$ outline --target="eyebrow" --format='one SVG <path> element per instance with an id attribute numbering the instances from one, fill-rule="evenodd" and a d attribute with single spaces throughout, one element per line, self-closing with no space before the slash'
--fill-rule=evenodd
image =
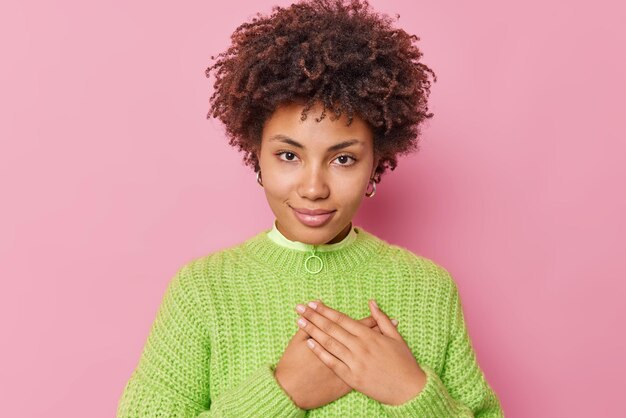
<path id="1" fill-rule="evenodd" d="M 282 134 L 278 134 L 271 137 L 268 141 L 278 141 L 286 143 L 302 149 L 305 149 L 304 145 L 303 145 L 291 138 Z M 331 146 L 326 150 L 330 152 L 339 150 L 348 147 L 352 145 L 358 144 L 362 145 L 363 143 L 356 139 L 349 139 L 336 144 Z"/>

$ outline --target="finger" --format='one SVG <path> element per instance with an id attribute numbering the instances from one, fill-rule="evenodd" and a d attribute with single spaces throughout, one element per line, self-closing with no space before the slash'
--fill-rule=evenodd
<path id="1" fill-rule="evenodd" d="M 312 323 L 310 319 L 312 310 L 308 309 L 297 319 L 298 326 L 313 338 L 330 353 L 339 359 L 345 362 L 350 360 L 352 356 L 350 349 L 341 341 L 345 341 L 346 333 L 350 336 L 346 338 L 356 338 L 343 329 L 335 323 L 327 319 L 322 317 L 324 322 L 321 329 L 317 323 Z M 319 318 L 322 315 L 316 314 Z"/>
<path id="2" fill-rule="evenodd" d="M 361 319 L 358 321 L 364 325 L 369 326 L 372 330 L 379 331 L 380 331 L 380 329 L 375 319 L 370 315 L 370 316 Z M 395 319 L 391 319 L 392 324 L 397 327 L 399 321 Z"/>
<path id="3" fill-rule="evenodd" d="M 309 302 L 308 306 L 298 304 L 295 309 L 303 317 L 313 324 L 323 332 L 339 341 L 347 347 L 355 342 L 356 337 L 343 327 L 345 323 L 354 323 L 363 328 L 370 329 L 343 313 L 333 310 L 332 311 L 337 312 L 336 320 L 330 319 L 325 315 L 319 313 L 324 307 L 323 303 Z M 324 345 L 324 340 L 317 340 Z"/>
<path id="4" fill-rule="evenodd" d="M 307 332 L 305 331 L 299 327 L 296 328 L 298 328 L 296 334 L 298 340 L 304 341 L 309 338 L 311 338 L 309 334 L 305 333 Z"/>
<path id="5" fill-rule="evenodd" d="M 358 322 L 368 327 L 372 328 L 373 326 L 377 326 L 377 322 L 371 315 L 358 320 Z"/>
<path id="6" fill-rule="evenodd" d="M 378 332 L 382 334 L 382 332 L 378 326 L 379 325 L 377 325 L 373 327 L 372 330 Z M 397 327 L 398 321 L 394 319 L 392 319 L 392 324 Z"/>
<path id="7" fill-rule="evenodd" d="M 353 319 L 349 316 L 326 305 L 320 300 L 308 302 L 308 306 L 315 313 L 319 314 L 319 316 L 327 319 L 339 325 L 343 329 L 353 336 L 361 336 L 363 333 L 371 331 L 368 327 Z M 345 342 L 346 344 L 350 343 L 348 337 Z"/>
<path id="8" fill-rule="evenodd" d="M 363 318 L 358 321 L 362 324 L 369 327 L 373 330 L 377 332 L 381 333 L 376 321 L 371 315 Z M 296 338 L 303 341 L 311 337 L 305 332 L 305 331 L 298 327 L 297 326 L 297 330 L 295 334 Z M 393 319 L 392 318 L 392 322 L 397 320 Z M 397 326 L 397 322 L 393 325 Z"/>
<path id="9" fill-rule="evenodd" d="M 364 318 L 358 321 L 362 324 L 372 329 L 373 331 L 381 333 L 377 324 L 374 318 L 370 315 L 370 316 Z"/>
<path id="10" fill-rule="evenodd" d="M 376 326 L 373 328 L 371 329 L 382 334 L 382 332 L 378 326 Z M 397 322 L 396 324 L 393 325 L 397 327 Z"/>
<path id="11" fill-rule="evenodd" d="M 372 314 L 376 320 L 379 327 L 384 335 L 395 338 L 399 337 L 400 335 L 396 328 L 389 318 L 377 305 L 374 299 L 371 299 L 369 302 L 370 309 Z"/>
<path id="12" fill-rule="evenodd" d="M 345 382 L 348 378 L 350 370 L 348 366 L 343 362 L 339 359 L 334 356 L 330 353 L 320 344 L 312 338 L 308 338 L 306 342 L 308 347 L 312 350 L 323 363 L 328 367 L 340 378 Z"/>

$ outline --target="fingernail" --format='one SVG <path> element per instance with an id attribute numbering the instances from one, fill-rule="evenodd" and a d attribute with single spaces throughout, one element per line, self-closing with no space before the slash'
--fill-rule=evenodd
<path id="1" fill-rule="evenodd" d="M 308 303 L 308 307 L 309 306 L 314 309 L 318 308 L 317 307 L 317 303 L 316 303 L 313 301 L 312 301 Z"/>
<path id="2" fill-rule="evenodd" d="M 312 339 L 308 339 L 307 341 L 307 345 L 311 348 L 314 348 L 315 346 L 315 345 Z"/>
<path id="3" fill-rule="evenodd" d="M 372 298 L 372 303 L 375 308 L 378 309 L 379 309 L 377 304 L 375 300 L 373 299 Z"/>
<path id="4" fill-rule="evenodd" d="M 398 324 L 398 321 L 396 319 L 392 319 L 391 321 L 394 326 Z"/>

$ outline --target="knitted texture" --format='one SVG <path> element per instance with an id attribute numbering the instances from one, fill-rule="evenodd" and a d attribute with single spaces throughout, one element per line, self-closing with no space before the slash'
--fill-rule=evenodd
<path id="1" fill-rule="evenodd" d="M 356 226 L 357 239 L 336 251 L 316 253 L 323 260 L 323 269 L 315 275 L 306 271 L 303 264 L 310 253 L 279 245 L 268 238 L 268 229 L 238 245 L 194 259 L 181 267 L 169 282 L 138 363 L 125 386 L 118 404 L 117 417 L 386 417 L 504 417 L 500 402 L 479 367 L 465 323 L 458 289 L 448 271 L 431 260 L 391 244 Z M 367 300 L 375 298 L 379 306 L 388 316 L 399 320 L 398 329 L 427 377 L 425 387 L 415 397 L 400 405 L 383 404 L 355 390 L 326 405 L 310 410 L 298 408 L 272 374 L 290 339 L 297 331 L 295 305 L 317 299 L 355 319 L 370 316 Z"/>

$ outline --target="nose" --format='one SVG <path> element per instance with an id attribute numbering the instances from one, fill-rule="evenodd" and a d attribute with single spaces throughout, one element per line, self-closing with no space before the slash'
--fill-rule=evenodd
<path id="1" fill-rule="evenodd" d="M 302 171 L 302 176 L 298 188 L 298 193 L 301 198 L 311 200 L 324 199 L 329 196 L 330 190 L 324 170 L 317 167 L 311 167 L 310 169 Z"/>

